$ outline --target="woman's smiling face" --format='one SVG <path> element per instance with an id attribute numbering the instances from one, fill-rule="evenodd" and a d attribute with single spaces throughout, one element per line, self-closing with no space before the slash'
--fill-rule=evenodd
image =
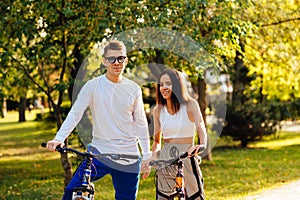
<path id="1" fill-rule="evenodd" d="M 162 95 L 164 99 L 171 99 L 172 91 L 172 82 L 170 76 L 167 74 L 165 74 L 161 76 L 160 81 L 160 88 L 159 88 Z"/>

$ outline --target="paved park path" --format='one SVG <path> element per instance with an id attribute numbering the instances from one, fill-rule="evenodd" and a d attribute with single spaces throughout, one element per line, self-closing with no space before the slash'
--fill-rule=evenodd
<path id="1" fill-rule="evenodd" d="M 283 184 L 282 186 L 273 188 L 256 195 L 246 197 L 244 200 L 293 200 L 300 200 L 300 180 L 289 183 Z M 296 132 L 300 132 L 300 123 L 298 122 L 289 122 L 291 123 L 287 123 L 283 124 L 283 126 L 282 130 L 287 131 Z"/>
<path id="2" fill-rule="evenodd" d="M 264 192 L 263 192 L 260 194 L 246 197 L 245 200 L 288 200 L 300 200 L 300 180 L 297 181 L 285 184 L 282 186 L 273 188 Z"/>

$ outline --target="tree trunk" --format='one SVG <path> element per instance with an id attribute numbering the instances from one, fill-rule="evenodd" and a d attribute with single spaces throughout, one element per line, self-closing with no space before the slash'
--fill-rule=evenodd
<path id="1" fill-rule="evenodd" d="M 156 56 L 152 58 L 151 59 L 148 65 L 148 67 L 156 79 L 157 80 L 160 74 L 166 69 L 161 66 L 164 66 L 164 58 L 162 54 L 162 51 L 158 50 L 156 50 Z"/>
<path id="2" fill-rule="evenodd" d="M 68 157 L 68 153 L 61 153 L 61 163 L 64 170 L 65 175 L 65 179 L 64 181 L 65 187 L 67 186 L 70 181 L 72 177 L 72 166 Z M 62 124 L 62 118 L 60 110 L 60 107 L 56 106 L 52 106 L 54 107 L 55 115 L 57 123 L 57 124 L 58 131 L 61 126 Z M 64 142 L 67 147 L 68 144 L 68 137 Z"/>
<path id="3" fill-rule="evenodd" d="M 1 118 L 5 118 L 6 114 L 7 116 L 7 111 L 6 100 L 4 97 L 2 100 L 1 98 L 0 106 L 1 104 L 0 109 L 1 109 L 0 112 L 1 115 L 0 116 Z"/>
<path id="4" fill-rule="evenodd" d="M 83 74 L 78 74 L 81 75 L 77 77 L 77 75 L 84 60 L 84 57 L 80 51 L 80 45 L 82 44 L 75 44 L 74 50 L 74 57 L 77 59 L 74 59 L 73 63 L 74 67 L 71 70 L 71 79 L 70 81 L 71 83 L 68 88 L 68 95 L 71 102 L 73 103 L 75 99 L 72 98 L 76 98 L 77 98 L 77 94 L 76 92 L 75 97 L 73 97 L 73 94 L 74 84 L 73 80 L 82 81 L 84 81 L 85 73 Z"/>
<path id="5" fill-rule="evenodd" d="M 206 86 L 207 87 L 205 80 L 202 78 L 198 78 L 198 93 L 199 97 L 198 101 L 200 106 L 201 115 L 202 114 L 205 125 L 206 129 L 207 128 L 206 113 L 205 113 L 207 106 Z M 209 136 L 208 139 L 207 147 L 206 151 L 202 154 L 206 157 L 203 158 L 206 159 L 210 161 L 212 160 L 212 154 L 210 150 Z M 198 139 L 198 144 L 199 142 L 199 137 Z"/>
<path id="6" fill-rule="evenodd" d="M 247 82 L 247 74 L 243 71 L 245 71 L 244 68 L 245 68 L 243 58 L 244 47 L 244 43 L 241 41 L 240 45 L 241 49 L 241 52 L 237 50 L 236 52 L 234 68 L 233 81 L 233 85 L 234 87 L 232 97 L 232 104 L 243 105 L 244 101 L 245 101 L 245 97 L 244 92 L 243 94 L 245 88 L 244 83 Z"/>
<path id="7" fill-rule="evenodd" d="M 72 166 L 70 161 L 68 157 L 68 153 L 61 153 L 61 163 L 64 170 L 65 176 L 64 183 L 65 187 L 68 185 L 72 178 Z M 68 142 L 68 137 L 65 141 L 65 144 L 69 143 Z"/>
<path id="8" fill-rule="evenodd" d="M 233 99 L 232 103 L 235 105 L 241 105 L 243 108 L 245 102 L 247 101 L 247 97 L 244 93 L 244 92 L 246 85 L 248 85 L 250 81 L 248 79 L 246 66 L 244 64 L 244 57 L 243 53 L 245 52 L 244 46 L 244 42 L 245 41 L 241 40 L 240 45 L 241 50 L 236 50 L 235 63 L 234 65 L 235 73 L 233 77 L 234 86 L 233 95 L 232 99 Z M 240 132 L 239 134 L 241 145 L 242 148 L 246 148 L 249 141 L 246 137 L 244 132 Z M 237 127 L 240 128 L 241 130 L 241 127 Z"/>
<path id="9" fill-rule="evenodd" d="M 246 148 L 249 142 L 246 138 L 243 138 L 239 141 L 241 141 L 241 146 L 242 148 Z"/>
<path id="10" fill-rule="evenodd" d="M 20 99 L 19 106 L 19 110 L 18 108 L 19 112 L 19 122 L 25 122 L 26 120 L 25 116 L 26 106 L 26 97 L 21 97 Z"/>

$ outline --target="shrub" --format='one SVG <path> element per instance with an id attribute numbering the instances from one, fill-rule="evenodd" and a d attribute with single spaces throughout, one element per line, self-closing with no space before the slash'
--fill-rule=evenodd
<path id="1" fill-rule="evenodd" d="M 270 102 L 262 104 L 255 104 L 247 102 L 243 105 L 238 105 L 228 104 L 227 108 L 227 112 L 225 121 L 221 136 L 231 136 L 235 140 L 241 141 L 241 146 L 246 147 L 248 143 L 253 141 L 262 139 L 262 136 L 267 135 L 273 134 L 280 128 L 280 121 L 287 119 L 290 115 L 287 105 L 279 102 Z"/>

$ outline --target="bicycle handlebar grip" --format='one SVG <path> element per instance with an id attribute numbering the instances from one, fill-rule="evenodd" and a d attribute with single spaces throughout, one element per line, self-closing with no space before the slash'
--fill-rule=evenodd
<path id="1" fill-rule="evenodd" d="M 154 162 L 153 160 L 149 162 L 150 167 L 151 166 L 155 165 L 155 160 Z"/>
<path id="2" fill-rule="evenodd" d="M 41 147 L 42 147 L 46 148 L 47 144 L 48 143 L 44 142 L 42 144 L 41 142 Z M 61 151 L 62 149 L 59 145 L 56 147 L 56 151 Z"/>
<path id="3" fill-rule="evenodd" d="M 204 151 L 206 149 L 204 147 L 200 147 L 197 152 L 197 149 L 196 149 L 191 153 L 192 155 L 197 154 Z"/>
<path id="4" fill-rule="evenodd" d="M 180 154 L 180 158 L 186 158 L 188 156 L 188 152 L 183 153 L 181 156 Z"/>

